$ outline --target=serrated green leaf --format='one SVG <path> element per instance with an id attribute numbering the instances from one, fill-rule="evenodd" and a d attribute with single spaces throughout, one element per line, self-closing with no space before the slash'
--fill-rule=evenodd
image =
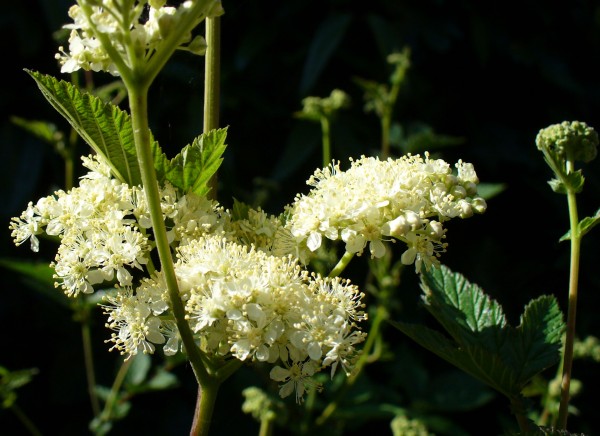
<path id="1" fill-rule="evenodd" d="M 521 318 L 521 322 L 516 331 L 515 340 L 510 341 L 513 350 L 516 354 L 514 364 L 517 368 L 522 365 L 518 378 L 522 380 L 528 380 L 538 373 L 551 366 L 559 360 L 562 343 L 562 337 L 564 329 L 563 315 L 554 296 L 542 296 L 529 302 Z"/>
<path id="2" fill-rule="evenodd" d="M 115 177 L 121 181 L 132 186 L 141 185 L 141 178 L 134 141 L 132 125 L 129 115 L 114 105 L 107 103 L 88 93 L 82 92 L 70 83 L 34 71 L 26 70 L 36 82 L 44 96 L 57 111 L 63 116 L 94 151 L 103 157 L 110 166 Z"/>
<path id="3" fill-rule="evenodd" d="M 452 272 L 442 264 L 440 268 L 433 268 L 421 276 L 424 295 L 427 310 L 439 321 L 455 340 L 465 340 L 469 338 L 477 342 L 481 340 L 482 335 L 493 344 L 497 344 L 504 339 L 500 337 L 494 337 L 497 331 L 488 327 L 504 327 L 507 323 L 501 307 L 497 302 L 489 298 L 477 285 L 469 283 L 464 276 Z"/>
<path id="4" fill-rule="evenodd" d="M 222 155 L 226 148 L 225 140 L 228 128 L 210 130 L 196 138 L 193 143 L 184 147 L 179 154 L 169 161 L 157 148 L 154 154 L 157 177 L 161 183 L 168 181 L 185 192 L 193 192 L 201 196 L 206 195 L 210 190 L 208 183 L 211 177 L 216 173 L 222 162 Z"/>
<path id="5" fill-rule="evenodd" d="M 498 355 L 476 346 L 463 346 L 458 342 L 453 341 L 437 331 L 425 326 L 397 321 L 389 321 L 392 325 L 422 346 L 458 368 L 507 396 L 515 394 L 515 385 L 516 375 L 502 363 Z"/>
<path id="6" fill-rule="evenodd" d="M 390 322 L 418 343 L 474 377 L 486 383 L 511 399 L 518 395 L 531 378 L 559 361 L 562 335 L 564 324 L 561 313 L 555 298 L 551 296 L 543 296 L 527 304 L 519 325 L 516 329 L 508 325 L 499 305 L 484 294 L 478 286 L 470 283 L 460 274 L 454 273 L 443 265 L 421 275 L 424 306 L 444 328 L 451 338 L 427 327 L 399 322 Z"/>

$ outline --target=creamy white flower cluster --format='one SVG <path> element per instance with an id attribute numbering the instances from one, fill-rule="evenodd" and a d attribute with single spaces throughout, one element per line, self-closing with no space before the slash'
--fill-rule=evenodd
<path id="1" fill-rule="evenodd" d="M 138 53 L 146 53 L 145 57 L 149 58 L 160 42 L 166 38 L 171 30 L 177 28 L 178 22 L 187 12 L 197 0 L 186 1 L 177 7 L 165 6 L 166 0 L 129 1 L 119 0 L 83 0 L 81 3 L 91 10 L 89 20 L 80 4 L 73 5 L 69 10 L 69 16 L 74 22 L 63 27 L 71 30 L 68 53 L 61 47 L 55 56 L 61 65 L 61 72 L 70 73 L 80 69 L 96 71 L 105 71 L 118 76 L 117 69 L 105 48 L 98 38 L 98 34 L 105 34 L 126 63 L 128 59 L 128 48 L 133 46 Z M 200 36 L 192 40 L 191 35 L 186 35 L 178 47 L 202 55 L 206 47 L 204 41 Z M 206 16 L 217 16 L 223 14 L 220 1 L 207 2 Z"/>
<path id="2" fill-rule="evenodd" d="M 271 378 L 282 383 L 280 393 L 283 398 L 294 392 L 300 402 L 307 387 L 316 385 L 312 378 L 313 374 L 326 367 L 331 367 L 332 376 L 340 365 L 346 373 L 350 372 L 356 355 L 355 345 L 363 341 L 365 334 L 357 329 L 357 322 L 366 319 L 361 301 L 362 295 L 355 286 L 339 278 L 331 279 L 309 274 L 293 257 L 276 257 L 250 247 L 234 243 L 218 235 L 206 235 L 178 248 L 175 268 L 189 324 L 204 351 L 211 355 L 236 358 L 243 361 L 267 362 L 273 364 Z M 164 344 L 165 355 L 174 354 L 180 347 L 172 318 L 167 316 L 166 289 L 161 275 L 145 280 L 134 292 L 130 289 L 111 299 L 105 310 L 109 317 L 109 327 L 116 331 L 111 338 L 115 348 L 126 354 L 133 355 L 140 351 L 153 353 L 155 344 Z"/>
<path id="3" fill-rule="evenodd" d="M 207 354 L 247 361 L 272 363 L 271 379 L 281 383 L 280 395 L 287 396 L 294 392 L 299 402 L 308 386 L 316 386 L 312 376 L 325 368 L 330 368 L 332 377 L 338 367 L 349 373 L 357 355 L 355 347 L 366 336 L 358 328 L 358 323 L 366 319 L 358 288 L 345 280 L 324 278 L 310 273 L 291 255 L 274 255 L 274 242 L 283 229 L 281 220 L 258 209 L 249 209 L 242 219 L 232 219 L 232 213 L 211 200 L 191 193 L 183 194 L 168 183 L 161 190 L 161 205 L 170 244 L 177 256 L 175 270 L 188 321 L 198 343 Z M 113 286 L 117 289 L 108 295 L 104 307 L 114 349 L 129 357 L 141 352 L 154 354 L 156 345 L 161 345 L 165 354 L 172 355 L 181 350 L 180 336 L 171 311 L 167 287 L 161 272 L 155 271 L 151 259 L 154 242 L 152 238 L 151 223 L 143 189 L 119 182 L 111 176 L 110 168 L 99 157 L 83 157 L 84 166 L 90 170 L 77 187 L 67 192 L 61 190 L 28 206 L 20 217 L 12 219 L 10 225 L 15 243 L 19 245 L 29 240 L 33 251 L 39 251 L 39 235 L 57 236 L 60 243 L 54 262 L 56 284 L 71 296 Z"/>
<path id="4" fill-rule="evenodd" d="M 60 243 L 55 260 L 51 265 L 54 269 L 56 282 L 70 297 L 82 293 L 92 293 L 96 284 L 115 281 L 122 286 L 132 285 L 134 270 L 144 271 L 142 266 L 147 264 L 150 258 L 151 243 L 145 233 L 151 224 L 143 190 L 138 187 L 131 187 L 111 177 L 109 166 L 95 157 L 82 157 L 84 166 L 91 171 L 81 179 L 79 186 L 67 192 L 59 190 L 54 195 L 42 198 L 36 204 L 30 203 L 20 217 L 11 219 L 12 236 L 18 246 L 29 239 L 33 252 L 39 251 L 39 235 L 44 234 L 60 237 Z M 168 184 L 162 191 L 162 207 L 164 216 L 169 224 L 169 238 L 175 242 L 209 231 L 217 231 L 222 228 L 224 211 L 214 202 L 191 195 L 178 196 L 174 188 Z"/>
<path id="5" fill-rule="evenodd" d="M 361 254 L 368 244 L 371 255 L 376 258 L 384 256 L 386 250 L 385 241 L 399 240 L 408 245 L 400 260 L 406 265 L 415 264 L 418 272 L 423 264 L 427 268 L 439 264 L 438 258 L 448 245 L 443 242 L 446 230 L 441 223 L 455 217 L 467 218 L 474 213 L 483 213 L 486 208 L 485 200 L 477 195 L 478 179 L 472 164 L 459 161 L 455 166 L 458 171 L 454 174 L 449 164 L 440 159 L 431 159 L 427 153 L 423 156 L 410 154 L 397 159 L 389 159 L 382 161 L 377 158 L 364 156 L 357 160 L 351 160 L 351 167 L 346 171 L 340 171 L 339 161 L 324 169 L 317 170 L 306 183 L 314 188 L 306 195 L 298 195 L 288 211 L 289 219 L 285 226 L 299 246 L 303 245 L 313 252 L 320 247 L 324 238 L 344 241 L 346 252 Z"/>

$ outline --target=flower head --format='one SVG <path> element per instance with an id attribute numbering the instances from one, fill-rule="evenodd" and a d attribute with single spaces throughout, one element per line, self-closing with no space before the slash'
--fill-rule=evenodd
<path id="1" fill-rule="evenodd" d="M 478 178 L 471 164 L 460 161 L 456 164 L 457 174 L 453 174 L 449 164 L 440 159 L 430 159 L 429 154 L 423 156 L 407 155 L 397 159 L 380 160 L 372 157 L 363 157 L 358 160 L 351 160 L 351 168 L 341 172 L 338 162 L 324 169 L 318 169 L 306 183 L 314 188 L 306 195 L 298 195 L 291 207 L 286 227 L 299 245 L 314 251 L 319 248 L 324 239 L 343 240 L 347 252 L 361 254 L 368 245 L 372 257 L 382 257 L 386 252 L 385 242 L 397 239 L 409 245 L 402 261 L 408 264 L 415 263 L 419 270 L 421 263 L 427 267 L 440 263 L 437 259 L 447 246 L 443 241 L 445 233 L 442 223 L 454 217 L 466 218 L 475 213 L 482 213 L 486 207 L 485 201 L 477 195 Z"/>
<path id="2" fill-rule="evenodd" d="M 585 123 L 577 121 L 569 122 L 564 120 L 564 122 L 546 127 L 539 132 L 536 138 L 536 144 L 538 149 L 542 151 L 546 150 L 552 154 L 575 161 L 589 162 L 596 157 L 599 140 L 597 132 Z"/>
<path id="3" fill-rule="evenodd" d="M 63 27 L 71 30 L 68 50 L 59 46 L 59 52 L 55 56 L 61 66 L 61 72 L 70 73 L 81 69 L 95 71 L 105 71 L 119 76 L 118 66 L 120 62 L 132 68 L 132 52 L 139 60 L 148 61 L 160 47 L 161 42 L 178 29 L 179 25 L 188 14 L 194 2 L 188 1 L 183 2 L 177 7 L 166 6 L 164 1 L 153 0 L 147 1 L 83 0 L 69 9 L 69 15 L 74 22 Z M 177 48 L 199 54 L 203 54 L 203 42 L 201 37 L 192 39 L 192 34 L 182 35 Z M 198 22 L 205 17 L 217 16 L 223 13 L 220 1 L 216 0 L 206 3 L 205 11 L 198 17 Z"/>

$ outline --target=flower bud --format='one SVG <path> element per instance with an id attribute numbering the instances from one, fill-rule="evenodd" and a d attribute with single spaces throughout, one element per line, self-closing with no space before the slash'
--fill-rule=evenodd
<path id="1" fill-rule="evenodd" d="M 386 223 L 382 226 L 382 234 L 386 236 L 390 236 L 397 237 L 405 235 L 410 229 L 410 225 L 407 222 L 405 216 L 401 215 L 393 220 Z"/>

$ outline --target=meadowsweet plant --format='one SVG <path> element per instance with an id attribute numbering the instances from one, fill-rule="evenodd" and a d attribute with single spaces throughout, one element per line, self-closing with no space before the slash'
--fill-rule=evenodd
<path id="1" fill-rule="evenodd" d="M 399 322 L 393 324 L 420 343 L 510 397 L 525 432 L 528 428 L 520 404 L 520 391 L 529 379 L 553 363 L 562 326 L 555 301 L 548 296 L 529 305 L 521 329 L 510 330 L 498 305 L 484 298 L 480 290 L 443 266 L 439 260 L 449 246 L 445 241 L 448 220 L 484 213 L 488 204 L 478 192 L 479 179 L 472 164 L 459 160 L 454 166 L 426 152 L 391 158 L 388 149 L 381 158 L 361 156 L 346 164 L 330 158 L 329 146 L 322 166 L 307 179 L 308 188 L 275 215 L 236 201 L 228 209 L 216 197 L 216 177 L 226 145 L 227 128 L 218 128 L 215 98 L 218 87 L 218 23 L 224 11 L 219 0 L 190 0 L 171 7 L 165 1 L 81 0 L 69 9 L 69 46 L 59 48 L 56 57 L 64 74 L 82 70 L 108 73 L 121 79 L 128 93 L 128 112 L 68 83 L 32 70 L 28 72 L 48 100 L 95 152 L 81 159 L 87 172 L 74 187 L 29 203 L 23 213 L 11 220 L 10 227 L 15 244 L 28 244 L 35 253 L 47 239 L 59 242 L 52 265 L 55 286 L 72 299 L 101 292 L 110 350 L 121 353 L 127 361 L 145 354 L 182 355 L 189 362 L 199 387 L 196 409 L 191 426 L 191 434 L 208 434 L 220 385 L 245 364 L 268 369 L 269 377 L 281 398 L 293 397 L 295 405 L 312 404 L 327 380 L 346 377 L 346 389 L 357 380 L 380 339 L 380 325 L 386 318 L 388 298 L 378 302 L 375 312 L 368 309 L 365 292 L 342 275 L 353 258 L 365 254 L 374 263 L 387 261 L 394 248 L 400 246 L 400 263 L 420 273 L 430 308 L 459 344 L 451 343 L 426 328 Z M 150 131 L 148 94 L 154 80 L 176 50 L 207 56 L 204 132 L 172 159 L 165 155 Z M 250 390 L 247 408 L 269 427 L 276 423 L 281 403 L 256 390 Z M 506 350 L 491 350 L 489 337 L 480 338 L 483 330 L 519 348 L 519 358 L 499 366 L 496 357 Z M 408 66 L 407 51 L 390 59 L 396 67 L 386 121 Z M 342 252 L 325 275 L 315 270 L 313 260 L 333 246 Z M 397 415 L 392 428 L 423 428 L 423 423 Z M 339 397 L 316 418 L 316 427 L 328 421 L 338 406 Z M 467 312 L 469 332 L 456 314 L 476 306 L 483 310 L 481 318 Z M 343 94 L 333 93 L 329 102 L 336 111 L 347 102 Z M 481 354 L 483 361 L 474 361 L 463 341 Z M 206 39 L 197 33 L 199 24 L 206 23 Z M 531 359 L 525 352 L 547 346 Z M 319 120 L 331 117 L 326 104 Z M 305 105 L 322 105 L 323 101 L 306 100 Z M 486 378 L 494 364 L 497 372 Z M 526 369 L 514 376 L 515 367 Z"/>

